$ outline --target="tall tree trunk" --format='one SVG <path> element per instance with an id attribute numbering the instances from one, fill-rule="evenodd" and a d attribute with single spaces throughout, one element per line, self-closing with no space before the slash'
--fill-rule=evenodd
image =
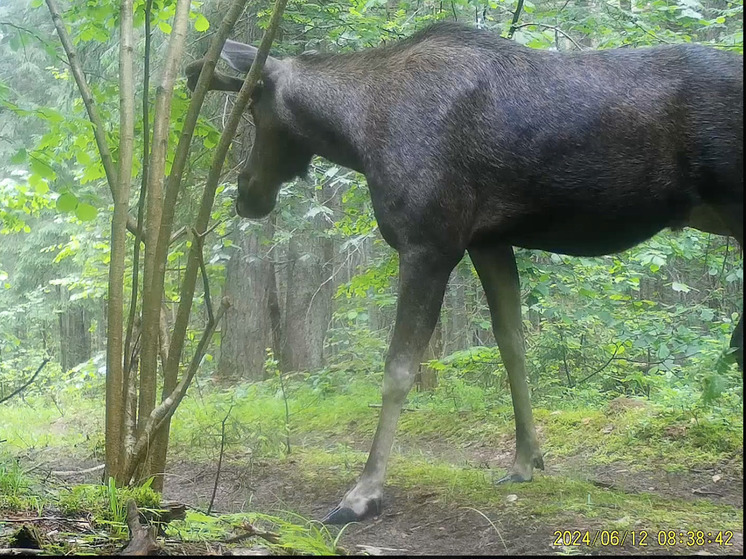
<path id="1" fill-rule="evenodd" d="M 224 293 L 233 305 L 227 310 L 222 332 L 218 374 L 221 380 L 259 380 L 263 378 L 263 369 L 267 348 L 272 348 L 278 355 L 280 347 L 277 342 L 279 319 L 271 313 L 278 313 L 275 272 L 271 257 L 267 254 L 268 244 L 274 234 L 274 217 L 262 224 L 255 224 L 247 228 L 238 228 L 230 235 L 235 249 L 226 267 Z M 257 5 L 250 5 L 247 9 L 244 25 L 237 25 L 237 39 L 251 45 L 262 36 L 262 32 L 257 23 Z M 233 164 L 242 164 L 248 157 L 254 142 L 253 125 L 243 121 L 240 127 L 238 146 L 238 161 Z"/>
<path id="2" fill-rule="evenodd" d="M 294 235 L 288 244 L 285 283 L 284 344 L 281 363 L 286 371 L 309 370 L 320 367 L 323 363 L 323 346 L 331 315 L 331 304 L 334 285 L 332 276 L 334 248 L 332 239 L 328 237 L 310 237 L 307 232 Z M 315 231 L 324 230 L 328 225 L 322 215 L 317 215 L 314 219 Z"/>
<path id="3" fill-rule="evenodd" d="M 80 303 L 69 303 L 67 290 L 58 285 L 58 292 L 62 303 L 63 309 L 58 315 L 60 350 L 60 362 L 63 373 L 64 372 L 89 359 L 91 354 L 90 315 Z"/>
<path id="4" fill-rule="evenodd" d="M 469 333 L 468 315 L 466 304 L 466 283 L 469 279 L 462 270 L 463 266 L 459 264 L 452 274 L 449 284 L 445 300 L 445 304 L 448 312 L 448 318 L 446 330 L 447 334 L 442 342 L 443 348 L 446 354 L 465 349 L 471 345 Z"/>
<path id="5" fill-rule="evenodd" d="M 250 231 L 242 232 L 237 228 L 232 235 L 235 250 L 226 267 L 226 275 L 224 293 L 231 301 L 231 308 L 227 309 L 222 331 L 218 374 L 221 380 L 260 380 L 263 376 L 263 367 L 266 356 L 266 348 L 274 346 L 272 323 L 270 313 L 270 294 L 271 283 L 275 281 L 273 267 L 266 254 L 267 246 L 266 241 L 272 239 L 273 227 L 270 221 L 252 227 Z"/>

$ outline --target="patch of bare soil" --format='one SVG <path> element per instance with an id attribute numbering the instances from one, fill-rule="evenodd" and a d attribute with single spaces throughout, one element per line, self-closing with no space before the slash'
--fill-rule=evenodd
<path id="1" fill-rule="evenodd" d="M 603 527 L 584 517 L 568 515 L 558 527 L 556 519 L 519 513 L 507 503 L 501 507 L 476 509 L 449 506 L 424 486 L 415 489 L 386 485 L 382 516 L 346 528 L 338 544 L 351 554 L 410 555 L 519 555 L 580 553 L 625 555 L 632 554 L 660 555 L 679 554 L 743 554 L 743 532 L 734 533 L 730 547 L 708 546 L 693 549 L 682 546 L 661 547 L 651 538 L 646 548 L 634 547 L 628 540 L 623 546 L 565 547 L 557 544 L 555 530 L 588 530 L 592 533 Z M 239 462 L 223 464 L 214 507 L 219 512 L 251 511 L 277 515 L 292 512 L 309 519 L 320 519 L 340 500 L 349 484 L 350 475 L 345 476 L 347 481 L 334 481 L 327 477 L 309 478 L 293 460 L 252 460 L 247 457 Z M 590 480 L 596 485 L 631 493 L 652 494 L 689 500 L 702 500 L 743 508 L 743 481 L 738 464 L 720 464 L 708 469 L 671 473 L 652 465 L 644 471 L 636 471 L 621 462 L 600 467 L 588 464 L 583 456 L 548 460 L 545 475 L 560 475 Z M 181 502 L 204 512 L 211 498 L 216 472 L 216 463 L 172 462 L 167 473 L 165 499 Z M 510 444 L 498 449 L 475 445 L 461 450 L 436 442 L 407 443 L 397 443 L 396 451 L 401 454 L 448 461 L 456 465 L 483 468 L 505 468 L 513 457 Z M 95 460 L 81 462 L 57 455 L 46 467 L 66 474 L 52 476 L 63 483 L 100 483 L 102 472 L 69 473 L 95 466 Z M 224 547 L 216 545 L 189 546 L 168 546 L 168 554 L 224 552 Z M 60 526 L 49 526 L 50 530 L 65 530 Z M 103 542 L 101 552 L 110 551 Z"/>
<path id="2" fill-rule="evenodd" d="M 442 506 L 434 494 L 423 491 L 404 491 L 394 486 L 387 486 L 383 506 L 384 512 L 380 517 L 347 527 L 339 543 L 349 553 L 363 553 L 387 555 L 458 555 L 529 554 L 550 552 L 553 528 L 534 522 L 525 523 L 520 519 L 512 519 L 507 517 L 487 519 L 475 510 Z M 298 483 L 298 476 L 287 470 L 293 465 L 261 464 L 253 465 L 251 470 L 233 466 L 223 470 L 215 507 L 222 512 L 235 512 L 246 509 L 275 515 L 291 511 L 310 519 L 321 519 L 344 493 L 342 485 L 333 489 Z M 200 470 L 197 475 L 189 476 L 186 472 L 195 472 L 194 465 L 179 464 L 172 467 L 173 476 L 167 487 L 165 498 L 185 502 L 208 502 L 212 492 L 215 471 Z M 174 482 L 174 477 L 183 481 Z"/>
<path id="3" fill-rule="evenodd" d="M 450 507 L 440 502 L 437 496 L 423 488 L 405 490 L 388 484 L 385 491 L 383 513 L 380 517 L 346 527 L 339 544 L 349 553 L 364 553 L 386 555 L 527 555 L 575 552 L 595 554 L 646 554 L 651 555 L 690 554 L 692 549 L 684 547 L 661 548 L 654 540 L 645 548 L 636 547 L 627 542 L 622 546 L 568 548 L 557 545 L 555 532 L 559 529 L 588 530 L 594 533 L 599 527 L 580 517 L 573 526 L 555 526 L 552 522 L 531 516 L 525 517 L 506 509 L 494 510 Z M 330 487 L 302 482 L 292 463 L 259 462 L 249 467 L 231 466 L 223 470 L 214 508 L 224 512 L 247 510 L 275 514 L 291 511 L 310 519 L 321 519 L 344 494 L 345 486 Z M 181 463 L 172 465 L 165 498 L 190 503 L 205 503 L 209 501 L 213 486 L 215 471 L 212 467 Z M 659 483 L 658 493 L 695 498 L 720 498 L 723 502 L 738 503 L 736 492 L 740 493 L 742 485 L 722 484 L 722 495 L 695 495 L 682 483 Z M 731 547 L 706 546 L 697 550 L 704 554 L 743 554 L 743 534 L 738 532 L 733 538 Z M 634 475 L 620 476 L 617 470 L 616 482 L 639 486 L 641 491 L 649 489 L 651 481 Z M 694 472 L 692 478 L 703 482 L 707 475 Z"/>

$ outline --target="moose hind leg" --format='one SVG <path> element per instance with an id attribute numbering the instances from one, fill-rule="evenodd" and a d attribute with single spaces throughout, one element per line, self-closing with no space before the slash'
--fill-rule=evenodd
<path id="1" fill-rule="evenodd" d="M 735 349 L 735 357 L 741 371 L 743 372 L 743 346 L 744 342 L 743 327 L 743 310 L 739 321 L 733 332 L 730 342 L 730 347 Z"/>
<path id="2" fill-rule="evenodd" d="M 378 425 L 367 461 L 358 483 L 346 494 L 341 503 L 323 519 L 324 523 L 341 524 L 359 520 L 380 514 L 386 468 L 394 438 L 396 428 L 404 401 L 413 384 L 417 368 L 437 322 L 448 278 L 453 268 L 460 258 L 446 257 L 434 251 L 418 250 L 400 253 L 399 294 L 395 327 L 385 365 L 382 402 Z"/>
<path id="3" fill-rule="evenodd" d="M 715 206 L 715 210 L 722 218 L 732 236 L 736 238 L 742 251 L 743 249 L 743 203 L 738 203 L 726 206 Z M 735 349 L 735 357 L 741 371 L 743 372 L 743 347 L 744 343 L 743 326 L 743 309 L 740 318 L 732 334 L 730 342 L 730 347 Z"/>
<path id="4" fill-rule="evenodd" d="M 534 467 L 544 469 L 543 459 L 534 425 L 528 387 L 526 379 L 525 348 L 521 315 L 520 288 L 519 279 L 512 247 L 507 245 L 487 248 L 470 248 L 469 253 L 484 288 L 490 310 L 494 334 L 508 375 L 515 417 L 516 439 L 516 453 L 512 468 L 508 475 L 498 482 L 513 481 L 531 481 Z"/>

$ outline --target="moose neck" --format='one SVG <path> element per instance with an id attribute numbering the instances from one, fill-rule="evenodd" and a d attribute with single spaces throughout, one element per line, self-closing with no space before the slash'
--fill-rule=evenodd
<path id="1" fill-rule="evenodd" d="M 317 55 L 304 55 L 292 60 L 292 70 L 289 82 L 283 94 L 283 100 L 287 110 L 286 117 L 292 130 L 299 135 L 314 154 L 319 155 L 339 165 L 361 172 L 365 172 L 365 153 L 362 147 L 364 141 L 366 108 L 365 87 L 346 76 L 343 67 L 335 67 L 333 57 Z M 339 55 L 340 62 L 344 62 L 344 55 Z"/>

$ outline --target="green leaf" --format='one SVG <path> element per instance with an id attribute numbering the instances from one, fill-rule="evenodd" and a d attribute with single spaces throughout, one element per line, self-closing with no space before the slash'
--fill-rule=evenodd
<path id="1" fill-rule="evenodd" d="M 56 207 L 59 212 L 70 212 L 75 210 L 78 205 L 78 201 L 74 194 L 69 193 L 65 193 L 58 198 L 56 202 Z"/>
<path id="2" fill-rule="evenodd" d="M 711 309 L 707 308 L 703 309 L 700 314 L 700 318 L 705 321 L 709 321 L 713 319 L 714 317 L 714 313 Z"/>
<path id="3" fill-rule="evenodd" d="M 687 293 L 692 290 L 691 289 L 688 285 L 678 282 L 673 282 L 671 287 L 674 291 L 679 292 Z"/>
<path id="4" fill-rule="evenodd" d="M 76 217 L 82 221 L 91 221 L 96 218 L 97 214 L 97 208 L 88 204 L 82 203 L 77 206 L 75 211 Z"/>
<path id="5" fill-rule="evenodd" d="M 203 143 L 204 147 L 207 149 L 211 149 L 217 146 L 218 142 L 213 135 L 209 135 L 204 138 Z"/>
<path id="6" fill-rule="evenodd" d="M 48 192 L 49 188 L 47 182 L 36 174 L 29 175 L 29 184 L 33 187 L 36 194 L 42 195 Z"/>
<path id="7" fill-rule="evenodd" d="M 170 34 L 172 30 L 172 28 L 170 24 L 164 21 L 159 21 L 158 26 L 162 32 L 166 34 Z"/>
<path id="8" fill-rule="evenodd" d="M 27 151 L 23 148 L 14 154 L 10 159 L 10 163 L 18 165 L 25 162 L 27 158 Z"/>
<path id="9" fill-rule="evenodd" d="M 22 45 L 19 35 L 13 35 L 10 39 L 8 44 L 9 44 L 10 49 L 14 52 L 18 50 Z"/>
<path id="10" fill-rule="evenodd" d="M 30 169 L 32 173 L 38 174 L 42 178 L 49 179 L 53 179 L 57 176 L 54 171 L 48 164 L 41 160 L 36 158 L 33 158 L 30 163 Z"/>
<path id="11" fill-rule="evenodd" d="M 196 18 L 195 25 L 195 30 L 199 32 L 203 32 L 209 29 L 210 24 L 206 17 L 202 14 L 198 14 Z"/>

